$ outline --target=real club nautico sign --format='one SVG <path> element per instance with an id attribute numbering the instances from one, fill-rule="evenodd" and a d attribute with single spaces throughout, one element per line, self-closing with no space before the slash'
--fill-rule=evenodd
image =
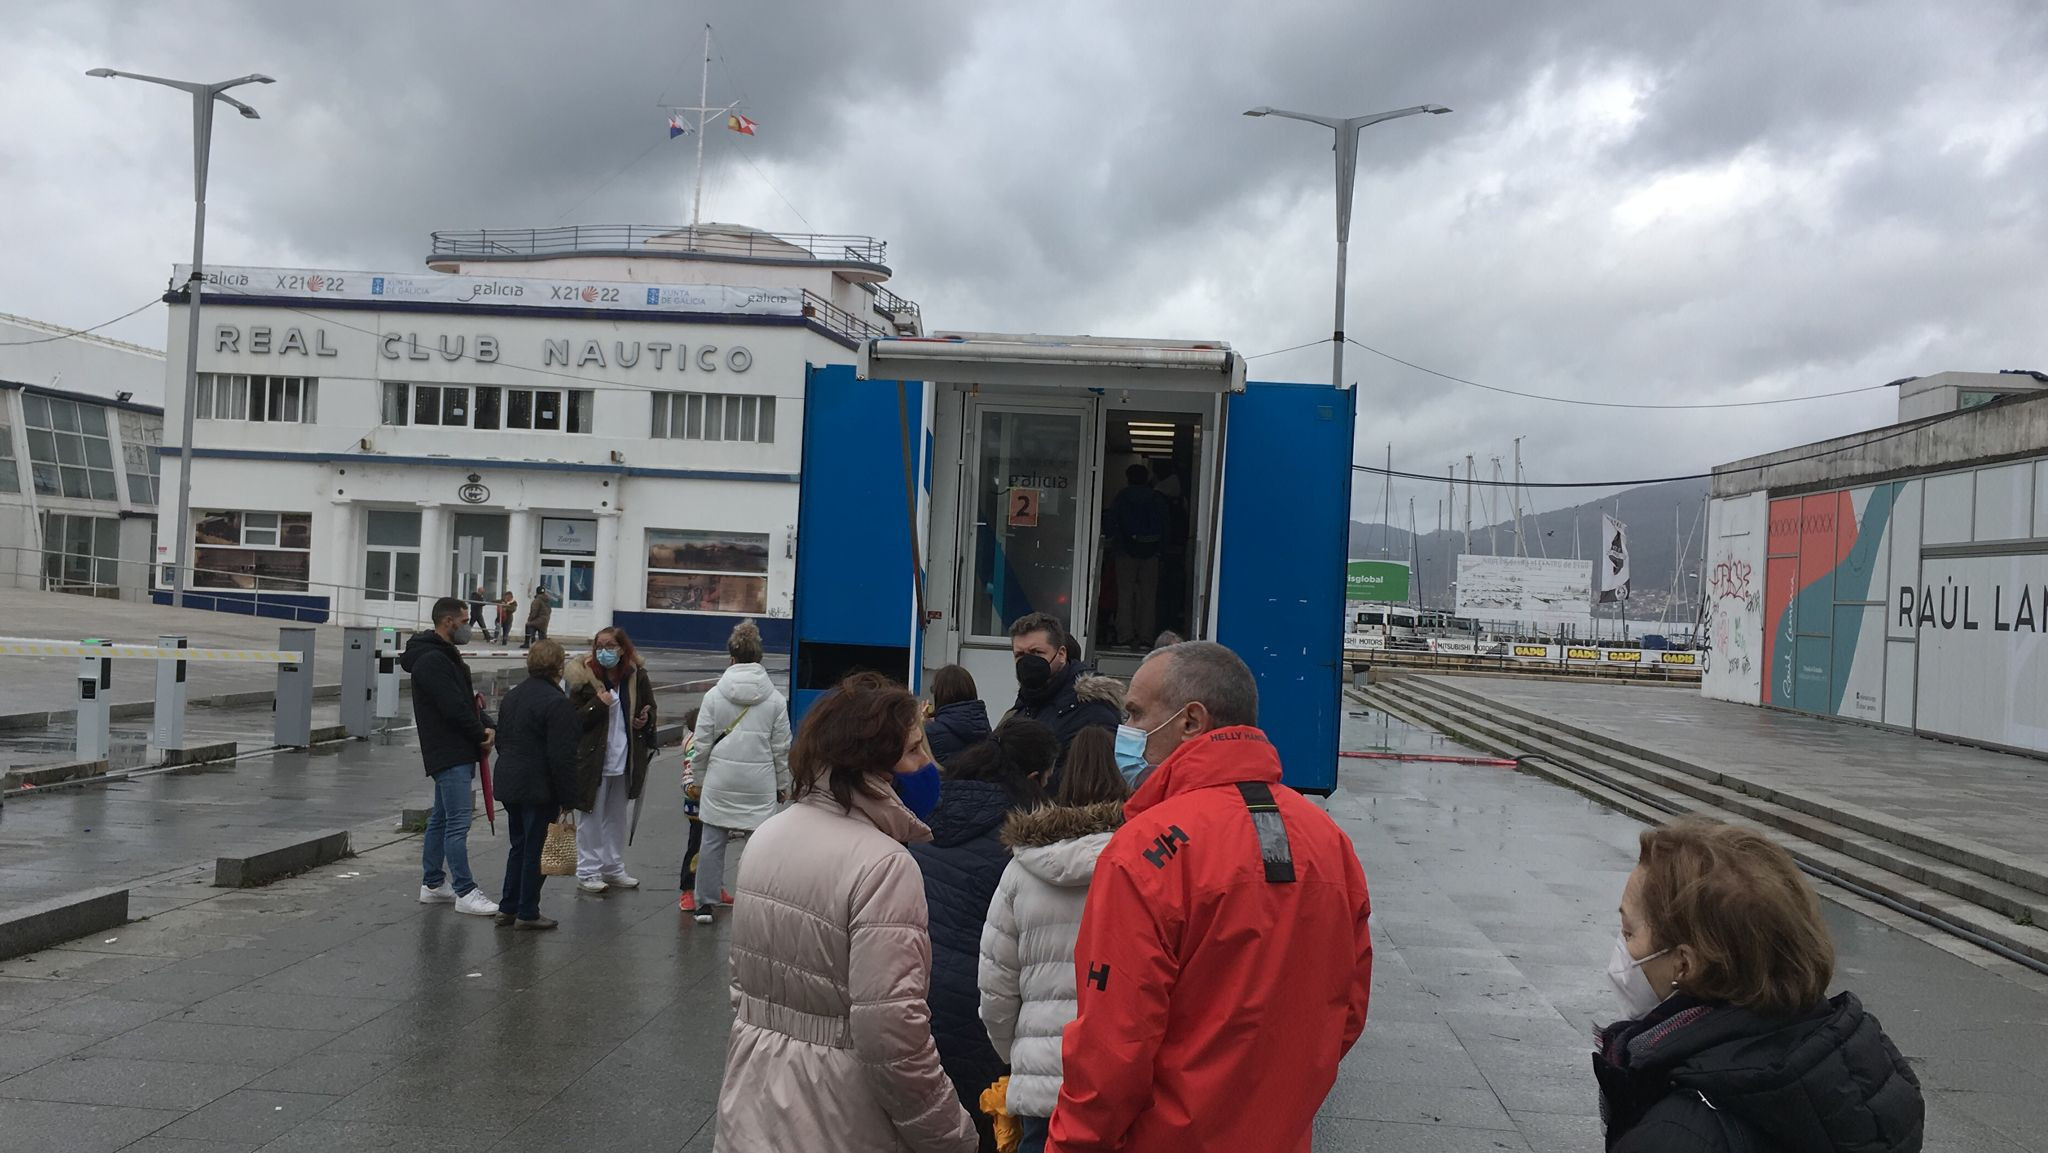
<path id="1" fill-rule="evenodd" d="M 644 364 L 656 371 L 745 373 L 754 365 L 754 355 L 747 346 L 689 345 L 685 342 L 610 339 L 542 338 L 538 348 L 540 367 L 632 369 Z M 382 333 L 377 339 L 380 358 L 393 361 L 470 361 L 480 364 L 500 363 L 502 344 L 496 336 L 485 335 L 393 332 Z M 325 328 L 314 328 L 309 336 L 301 327 L 247 326 L 221 324 L 214 327 L 213 352 L 280 356 L 332 357 L 339 355 Z"/>

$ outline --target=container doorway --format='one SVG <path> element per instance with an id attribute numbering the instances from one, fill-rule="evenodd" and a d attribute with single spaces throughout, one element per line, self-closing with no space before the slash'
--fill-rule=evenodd
<path id="1" fill-rule="evenodd" d="M 1091 633 L 1098 638 L 1098 660 L 1120 666 L 1150 650 L 1161 633 L 1169 630 L 1184 639 L 1198 636 L 1197 569 L 1190 544 L 1197 538 L 1199 479 L 1203 474 L 1202 417 L 1199 413 L 1113 409 L 1106 417 L 1098 510 L 1101 548 L 1095 559 L 1098 588 Z"/>

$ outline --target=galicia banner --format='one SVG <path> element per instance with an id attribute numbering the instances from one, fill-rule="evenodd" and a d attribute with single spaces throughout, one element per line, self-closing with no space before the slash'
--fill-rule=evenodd
<path id="1" fill-rule="evenodd" d="M 207 265 L 205 293 L 256 298 L 360 301 L 398 305 L 421 302 L 487 304 L 495 308 L 594 309 L 644 312 L 792 316 L 804 314 L 800 292 L 714 284 L 652 285 L 644 283 L 531 279 L 502 276 L 457 276 L 426 273 L 392 273 Z M 189 280 L 190 265 L 176 265 L 173 286 L 181 286 Z"/>

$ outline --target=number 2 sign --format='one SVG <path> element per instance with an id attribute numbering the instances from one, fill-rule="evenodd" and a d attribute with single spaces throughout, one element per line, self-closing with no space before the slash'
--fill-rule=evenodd
<path id="1" fill-rule="evenodd" d="M 1037 489 L 1013 488 L 1006 493 L 1007 509 L 1007 524 L 1012 527 L 1039 527 L 1040 493 Z"/>

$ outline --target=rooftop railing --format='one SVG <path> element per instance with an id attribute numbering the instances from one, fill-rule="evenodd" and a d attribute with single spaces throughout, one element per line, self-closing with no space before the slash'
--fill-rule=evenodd
<path id="1" fill-rule="evenodd" d="M 431 232 L 432 257 L 494 258 L 630 252 L 641 250 L 688 252 L 762 259 L 807 259 L 825 263 L 849 263 L 881 266 L 886 260 L 886 242 L 870 236 L 803 233 L 776 233 L 726 227 L 698 226 L 581 225 L 539 229 L 491 229 Z"/>

